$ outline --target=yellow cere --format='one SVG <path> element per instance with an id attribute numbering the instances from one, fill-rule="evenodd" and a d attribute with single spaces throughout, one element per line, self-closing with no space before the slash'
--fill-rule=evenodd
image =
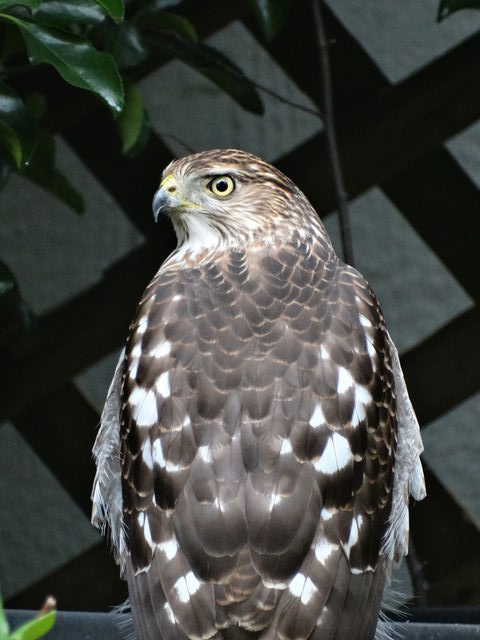
<path id="1" fill-rule="evenodd" d="M 160 187 L 169 192 L 172 193 L 177 190 L 176 189 L 176 184 L 175 179 L 172 172 L 163 179 L 160 185 Z"/>

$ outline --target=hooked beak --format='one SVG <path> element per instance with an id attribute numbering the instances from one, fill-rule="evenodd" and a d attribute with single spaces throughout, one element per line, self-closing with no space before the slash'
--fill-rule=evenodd
<path id="1" fill-rule="evenodd" d="M 175 178 L 172 173 L 169 173 L 162 181 L 159 188 L 155 193 L 152 205 L 153 213 L 155 222 L 159 220 L 160 215 L 167 215 L 174 210 L 179 208 L 182 203 L 177 194 L 177 184 Z"/>
<path id="2" fill-rule="evenodd" d="M 174 195 L 170 193 L 162 186 L 156 191 L 153 199 L 152 208 L 155 222 L 159 220 L 160 215 L 166 215 L 180 206 L 180 200 Z"/>
<path id="3" fill-rule="evenodd" d="M 179 188 L 178 184 L 174 175 L 170 172 L 162 181 L 159 188 L 155 194 L 152 205 L 155 222 L 159 219 L 160 215 L 169 215 L 176 211 L 182 211 L 194 209 L 198 209 L 199 205 L 184 198 Z"/>

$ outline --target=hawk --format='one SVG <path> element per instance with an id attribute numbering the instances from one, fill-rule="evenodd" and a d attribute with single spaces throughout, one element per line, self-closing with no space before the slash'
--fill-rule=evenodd
<path id="1" fill-rule="evenodd" d="M 147 287 L 138 306 L 108 394 L 94 451 L 97 469 L 93 492 L 93 523 L 102 530 L 109 529 L 117 560 L 127 580 L 137 640 L 260 639 L 368 639 L 375 634 L 383 588 L 394 563 L 407 553 L 409 524 L 408 499 L 423 499 L 425 492 L 420 456 L 422 445 L 418 425 L 409 399 L 397 355 L 375 295 L 359 272 L 338 260 L 321 220 L 298 187 L 273 166 L 241 150 L 215 150 L 187 156 L 168 165 L 153 201 L 154 217 L 168 215 L 179 242 Z"/>

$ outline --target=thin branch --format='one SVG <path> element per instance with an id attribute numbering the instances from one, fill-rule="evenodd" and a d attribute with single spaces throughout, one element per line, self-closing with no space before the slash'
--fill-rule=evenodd
<path id="1" fill-rule="evenodd" d="M 331 164 L 338 209 L 342 242 L 345 262 L 354 266 L 353 249 L 351 235 L 347 194 L 344 184 L 336 138 L 333 114 L 333 104 L 329 54 L 329 44 L 326 38 L 321 9 L 321 0 L 311 0 L 312 10 L 316 35 L 317 39 L 322 81 L 323 113 L 323 118 L 328 151 Z"/>
<path id="2" fill-rule="evenodd" d="M 292 100 L 272 89 L 254 80 L 248 76 L 242 71 L 230 66 L 225 65 L 224 69 L 230 74 L 238 79 L 251 85 L 252 87 L 284 104 L 322 120 L 322 114 L 319 109 L 310 107 Z M 191 49 L 192 52 L 195 53 L 195 47 L 191 42 L 187 41 L 174 31 L 167 29 L 151 26 L 147 30 L 157 35 L 167 35 L 174 40 Z M 183 61 L 178 55 L 173 54 L 178 60 Z M 214 58 L 213 63 L 217 64 L 218 60 Z M 156 41 L 151 40 L 153 46 Z"/>
<path id="3" fill-rule="evenodd" d="M 253 80 L 247 76 L 241 74 L 237 74 L 243 79 L 247 81 L 256 89 L 272 97 L 278 101 L 284 104 L 313 116 L 321 120 L 323 119 L 322 112 L 317 108 L 312 108 L 302 104 L 298 103 L 287 98 L 281 94 Z"/>

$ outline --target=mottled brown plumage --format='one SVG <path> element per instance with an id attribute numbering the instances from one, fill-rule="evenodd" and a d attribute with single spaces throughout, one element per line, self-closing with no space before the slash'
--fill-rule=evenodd
<path id="1" fill-rule="evenodd" d="M 109 492 L 121 496 L 122 508 L 105 506 L 111 527 L 122 525 L 114 536 L 127 575 L 138 639 L 234 637 L 348 639 L 373 637 L 385 578 L 393 561 L 404 554 L 408 529 L 408 492 L 422 498 L 423 480 L 418 456 L 422 446 L 394 350 L 375 296 L 361 275 L 337 259 L 321 221 L 297 187 L 273 167 L 242 151 L 216 150 L 184 158 L 169 165 L 154 204 L 157 213 L 169 213 L 180 243 L 149 284 L 136 311 L 110 404 L 118 407 L 120 426 L 101 426 L 116 441 L 121 461 L 121 483 Z M 401 446 L 401 473 L 396 473 L 397 440 Z M 397 396 L 407 420 L 397 423 Z M 96 485 L 102 491 L 101 460 Z"/>

